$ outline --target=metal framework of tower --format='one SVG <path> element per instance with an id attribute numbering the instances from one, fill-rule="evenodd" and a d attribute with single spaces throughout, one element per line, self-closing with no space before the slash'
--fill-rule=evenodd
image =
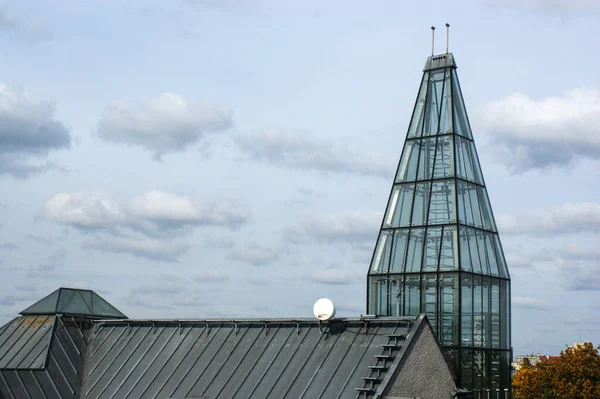
<path id="1" fill-rule="evenodd" d="M 510 362 L 512 357 L 510 317 L 510 278 L 480 166 L 456 71 L 456 64 L 452 52 L 428 58 L 384 217 L 368 273 L 367 292 L 367 313 L 389 316 L 427 315 L 442 347 L 457 377 L 459 386 L 477 392 L 510 390 Z"/>

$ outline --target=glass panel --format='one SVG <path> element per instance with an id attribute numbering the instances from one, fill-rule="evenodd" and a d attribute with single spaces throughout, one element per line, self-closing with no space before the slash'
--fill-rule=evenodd
<path id="1" fill-rule="evenodd" d="M 489 265 L 485 242 L 485 236 L 483 231 L 477 230 L 475 232 L 477 240 L 477 245 L 481 263 L 482 272 L 485 274 L 490 274 L 490 270 Z"/>
<path id="2" fill-rule="evenodd" d="M 414 140 L 407 140 L 401 159 L 396 178 L 396 182 L 414 181 L 416 179 L 416 175 L 419 153 L 420 144 L 421 140 L 419 138 Z"/>
<path id="3" fill-rule="evenodd" d="M 421 143 L 420 150 L 419 165 L 418 167 L 417 180 L 427 180 L 431 179 L 432 174 L 433 170 L 435 153 L 436 145 L 436 140 L 435 136 L 434 138 L 424 138 Z"/>
<path id="4" fill-rule="evenodd" d="M 439 295 L 440 310 L 439 341 L 442 345 L 458 345 L 458 277 L 454 274 L 444 275 L 440 276 Z"/>
<path id="5" fill-rule="evenodd" d="M 425 225 L 425 219 L 427 208 L 429 201 L 430 187 L 430 183 L 428 182 L 426 183 L 420 183 L 416 184 L 416 193 L 414 201 L 412 218 L 411 223 L 412 226 L 420 226 Z"/>
<path id="6" fill-rule="evenodd" d="M 429 89 L 427 97 L 426 112 L 425 122 L 423 132 L 423 136 L 435 135 L 437 132 L 439 120 L 439 113 L 442 95 L 442 89 L 444 78 L 444 74 L 443 70 L 438 72 L 434 72 L 430 77 Z"/>
<path id="7" fill-rule="evenodd" d="M 494 276 L 498 276 L 499 275 L 497 262 L 494 248 L 493 239 L 492 235 L 489 233 L 485 233 L 484 235 L 486 247 L 486 251 L 488 256 L 490 270 L 490 274 Z"/>
<path id="8" fill-rule="evenodd" d="M 440 264 L 439 271 L 458 270 L 458 253 L 457 232 L 456 227 L 452 226 L 444 226 L 443 232 L 443 236 L 441 246 Z"/>
<path id="9" fill-rule="evenodd" d="M 409 273 L 419 272 L 421 268 L 422 255 L 423 251 L 424 239 L 424 233 L 425 229 L 420 228 L 410 230 L 410 235 L 409 242 L 406 265 L 406 272 Z"/>
<path id="10" fill-rule="evenodd" d="M 472 159 L 470 143 L 469 141 L 461 137 L 456 137 L 455 142 L 456 151 L 457 173 L 458 177 L 471 181 L 477 181 L 475 177 L 475 173 L 473 167 L 473 159 Z"/>
<path id="11" fill-rule="evenodd" d="M 480 259 L 478 250 L 477 245 L 477 240 L 475 230 L 471 229 L 466 229 L 468 237 L 469 244 L 470 254 L 473 270 L 476 273 L 480 273 L 482 272 Z"/>
<path id="12" fill-rule="evenodd" d="M 71 290 L 61 290 L 60 292 L 58 301 L 56 307 L 56 313 L 88 313 L 87 309 L 82 309 L 76 312 L 72 309 L 77 307 L 72 303 L 71 303 L 76 292 L 77 291 Z"/>
<path id="13" fill-rule="evenodd" d="M 387 294 L 388 282 L 385 280 L 381 279 L 377 281 L 377 308 L 376 315 L 387 315 L 388 299 L 388 292 Z"/>
<path id="14" fill-rule="evenodd" d="M 427 314 L 433 330 L 436 331 L 437 329 L 437 308 L 436 304 L 437 292 L 436 286 L 437 282 L 437 278 L 435 274 L 428 275 L 424 275 L 423 279 L 422 304 L 421 311 Z"/>
<path id="15" fill-rule="evenodd" d="M 378 282 L 377 278 L 369 277 L 369 314 L 378 314 L 377 310 L 379 305 L 377 301 L 379 297 L 379 289 Z"/>
<path id="16" fill-rule="evenodd" d="M 427 239 L 425 253 L 425 262 L 424 266 L 423 271 L 437 271 L 438 266 L 438 262 L 440 254 L 440 246 L 441 242 L 442 228 L 441 227 L 437 228 L 427 228 Z"/>
<path id="17" fill-rule="evenodd" d="M 388 268 L 390 259 L 392 239 L 392 231 L 388 230 L 382 230 L 380 234 L 375 252 L 372 261 L 370 271 L 372 273 L 387 273 Z"/>
<path id="18" fill-rule="evenodd" d="M 448 68 L 445 73 L 445 77 L 444 90 L 441 108 L 440 119 L 440 133 L 448 133 L 452 132 L 452 102 L 450 72 Z"/>
<path id="19" fill-rule="evenodd" d="M 401 316 L 401 294 L 402 290 L 398 288 L 402 285 L 402 279 L 398 278 L 389 282 L 388 310 L 386 315 L 395 316 Z"/>
<path id="20" fill-rule="evenodd" d="M 497 231 L 494 219 L 492 214 L 490 205 L 489 200 L 486 189 L 483 187 L 478 187 L 478 193 L 479 203 L 483 220 L 483 228 L 493 231 Z"/>
<path id="21" fill-rule="evenodd" d="M 506 324 L 504 327 L 505 331 L 505 335 L 507 338 L 507 344 L 506 348 L 511 348 L 511 294 L 511 290 L 510 281 L 504 281 L 500 284 L 504 284 L 506 288 L 506 297 L 504 298 L 506 309 L 505 318 L 506 316 Z"/>
<path id="22" fill-rule="evenodd" d="M 473 166 L 475 174 L 475 181 L 480 184 L 484 184 L 482 173 L 477 154 L 474 142 L 470 142 L 470 152 Z"/>
<path id="23" fill-rule="evenodd" d="M 469 124 L 465 107 L 457 75 L 455 70 L 452 70 L 452 75 L 453 87 L 452 85 L 454 104 L 455 132 L 465 137 L 472 138 L 471 130 Z"/>
<path id="24" fill-rule="evenodd" d="M 473 169 L 472 158 L 470 153 L 470 149 L 469 142 L 462 138 L 457 138 L 457 140 L 462 142 L 461 148 L 461 152 L 457 155 L 462 158 L 464 164 L 465 170 L 465 178 L 470 181 L 474 181 L 475 177 Z"/>
<path id="25" fill-rule="evenodd" d="M 458 180 L 457 179 L 458 200 L 457 198 L 458 204 L 457 202 L 458 214 L 458 221 L 463 224 L 467 224 L 467 211 L 466 204 L 468 207 L 469 203 L 465 204 L 465 194 L 467 191 L 465 182 Z"/>
<path id="26" fill-rule="evenodd" d="M 480 228 L 483 228 L 482 219 L 480 210 L 480 206 L 478 201 L 477 190 L 477 186 L 471 184 L 467 184 L 467 186 L 469 193 L 471 207 L 471 211 L 473 215 L 473 225 Z"/>
<path id="27" fill-rule="evenodd" d="M 422 133 L 424 111 L 425 109 L 425 101 L 427 93 L 428 79 L 429 73 L 425 71 L 422 81 L 416 103 L 408 133 L 407 138 L 416 137 L 420 137 Z"/>
<path id="28" fill-rule="evenodd" d="M 468 237 L 466 228 L 461 227 L 459 228 L 460 244 L 460 254 L 461 270 L 468 271 L 473 271 L 473 266 L 470 258 L 470 254 Z"/>
<path id="29" fill-rule="evenodd" d="M 388 315 L 388 282 L 384 276 L 374 276 L 369 278 L 369 313 L 379 315 Z"/>
<path id="30" fill-rule="evenodd" d="M 500 348 L 500 294 L 499 283 L 497 279 L 492 279 L 491 286 L 491 301 L 490 305 L 491 325 L 491 348 Z"/>
<path id="31" fill-rule="evenodd" d="M 406 277 L 405 284 L 405 289 L 406 293 L 405 300 L 405 314 L 408 316 L 415 316 L 420 314 L 420 275 L 411 275 Z"/>
<path id="32" fill-rule="evenodd" d="M 466 179 L 466 175 L 465 166 L 462 155 L 462 148 L 463 142 L 461 137 L 454 137 L 454 144 L 455 148 L 454 148 L 456 159 L 456 175 L 461 178 Z"/>
<path id="33" fill-rule="evenodd" d="M 493 389 L 500 388 L 500 352 L 496 351 L 490 351 L 490 366 L 491 385 Z M 509 398 L 506 395 L 505 398 Z"/>
<path id="34" fill-rule="evenodd" d="M 474 346 L 478 347 L 482 346 L 483 337 L 482 336 L 483 332 L 482 313 L 482 287 L 481 276 L 473 276 L 473 310 L 474 322 L 473 326 L 474 334 Z"/>
<path id="35" fill-rule="evenodd" d="M 461 354 L 461 367 L 462 371 L 461 376 L 462 380 L 460 386 L 469 388 L 473 386 L 473 350 L 463 350 Z"/>
<path id="36" fill-rule="evenodd" d="M 499 281 L 500 289 L 500 347 L 504 349 L 510 348 L 510 329 L 509 316 L 510 302 L 508 286 L 508 281 Z"/>
<path id="37" fill-rule="evenodd" d="M 490 329 L 491 321 L 490 296 L 490 277 L 483 277 L 482 280 L 482 346 L 488 348 L 491 346 L 490 338 L 491 328 Z"/>
<path id="38" fill-rule="evenodd" d="M 473 346 L 473 284 L 472 275 L 462 275 L 461 300 L 461 316 L 462 320 L 461 333 L 462 346 Z"/>
<path id="39" fill-rule="evenodd" d="M 498 264 L 499 271 L 500 277 L 509 278 L 509 275 L 505 259 L 498 235 L 494 233 L 494 241 L 496 252 L 496 257 Z"/>
<path id="40" fill-rule="evenodd" d="M 485 356 L 483 351 L 477 350 L 473 352 L 474 380 L 474 387 L 477 391 L 487 386 L 487 377 Z"/>
<path id="41" fill-rule="evenodd" d="M 402 185 L 396 185 L 392 192 L 389 203 L 386 216 L 384 220 L 384 227 L 404 227 L 409 225 L 410 221 L 410 213 L 412 209 L 412 205 L 414 192 L 414 184 L 404 184 Z"/>
<path id="42" fill-rule="evenodd" d="M 433 178 L 439 178 L 452 177 L 454 174 L 454 165 L 453 142 L 453 136 L 442 136 L 438 138 L 437 145 L 434 174 Z"/>
<path id="43" fill-rule="evenodd" d="M 472 186 L 465 182 L 458 180 L 458 201 L 459 221 L 468 225 L 473 226 L 475 223 L 473 215 L 474 213 L 473 205 L 477 205 L 477 203 L 473 204 L 471 201 L 471 197 L 470 193 Z M 479 212 L 477 209 L 477 213 Z"/>
<path id="44" fill-rule="evenodd" d="M 501 388 L 510 389 L 512 376 L 511 375 L 511 356 L 509 351 L 501 351 L 500 354 L 500 358 L 501 380 Z"/>
<path id="45" fill-rule="evenodd" d="M 406 256 L 406 250 L 408 246 L 408 239 L 409 233 L 408 229 L 404 229 L 395 231 L 394 236 L 392 254 L 392 259 L 390 269 L 390 273 L 400 273 L 404 272 L 404 267 Z"/>
<path id="46" fill-rule="evenodd" d="M 455 349 L 447 348 L 442 348 L 448 364 L 449 364 L 455 376 L 460 376 L 461 372 L 460 357 L 459 350 Z"/>
<path id="47" fill-rule="evenodd" d="M 456 223 L 456 208 L 454 203 L 455 199 L 454 184 L 454 180 L 447 180 L 443 181 L 436 181 L 432 183 L 431 198 L 429 211 L 428 224 L 437 224 Z"/>

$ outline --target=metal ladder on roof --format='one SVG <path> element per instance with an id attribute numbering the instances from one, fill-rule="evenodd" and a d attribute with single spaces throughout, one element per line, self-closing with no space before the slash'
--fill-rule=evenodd
<path id="1" fill-rule="evenodd" d="M 366 399 L 374 397 L 378 387 L 382 380 L 382 376 L 388 369 L 388 362 L 392 362 L 401 348 L 406 338 L 406 334 L 388 334 L 388 343 L 382 345 L 382 353 L 374 356 L 376 364 L 369 366 L 370 372 L 369 376 L 362 377 L 363 381 L 363 385 L 359 388 L 354 388 L 357 392 L 356 399 Z"/>

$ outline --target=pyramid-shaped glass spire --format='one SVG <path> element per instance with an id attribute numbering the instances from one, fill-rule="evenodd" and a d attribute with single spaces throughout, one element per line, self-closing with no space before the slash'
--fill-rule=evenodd
<path id="1" fill-rule="evenodd" d="M 428 58 L 384 217 L 368 273 L 368 314 L 399 316 L 426 313 L 463 387 L 471 389 L 510 387 L 510 278 L 483 177 L 452 53 Z"/>
<path id="2" fill-rule="evenodd" d="M 66 288 L 60 288 L 43 298 L 26 309 L 19 313 L 23 315 L 53 315 L 60 314 L 65 315 L 80 316 L 92 318 L 111 318 L 124 319 L 128 317 L 125 315 L 93 291 L 89 290 Z"/>

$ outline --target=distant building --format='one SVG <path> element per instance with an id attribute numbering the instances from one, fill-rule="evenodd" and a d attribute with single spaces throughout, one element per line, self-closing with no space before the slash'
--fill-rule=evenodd
<path id="1" fill-rule="evenodd" d="M 512 364 L 513 372 L 519 371 L 527 361 L 531 366 L 534 366 L 541 362 L 548 364 L 553 364 L 557 362 L 560 358 L 560 356 L 550 355 L 542 355 L 539 353 L 536 355 L 534 354 L 517 356 Z M 568 348 L 578 348 L 585 345 L 585 342 L 575 342 L 571 345 L 568 345 Z"/>
<path id="2" fill-rule="evenodd" d="M 513 372 L 517 372 L 524 366 L 527 361 L 530 366 L 534 366 L 541 362 L 545 363 L 550 364 L 556 363 L 561 356 L 542 355 L 538 353 L 537 355 L 529 355 L 517 356 L 514 362 L 512 362 L 512 366 Z"/>

